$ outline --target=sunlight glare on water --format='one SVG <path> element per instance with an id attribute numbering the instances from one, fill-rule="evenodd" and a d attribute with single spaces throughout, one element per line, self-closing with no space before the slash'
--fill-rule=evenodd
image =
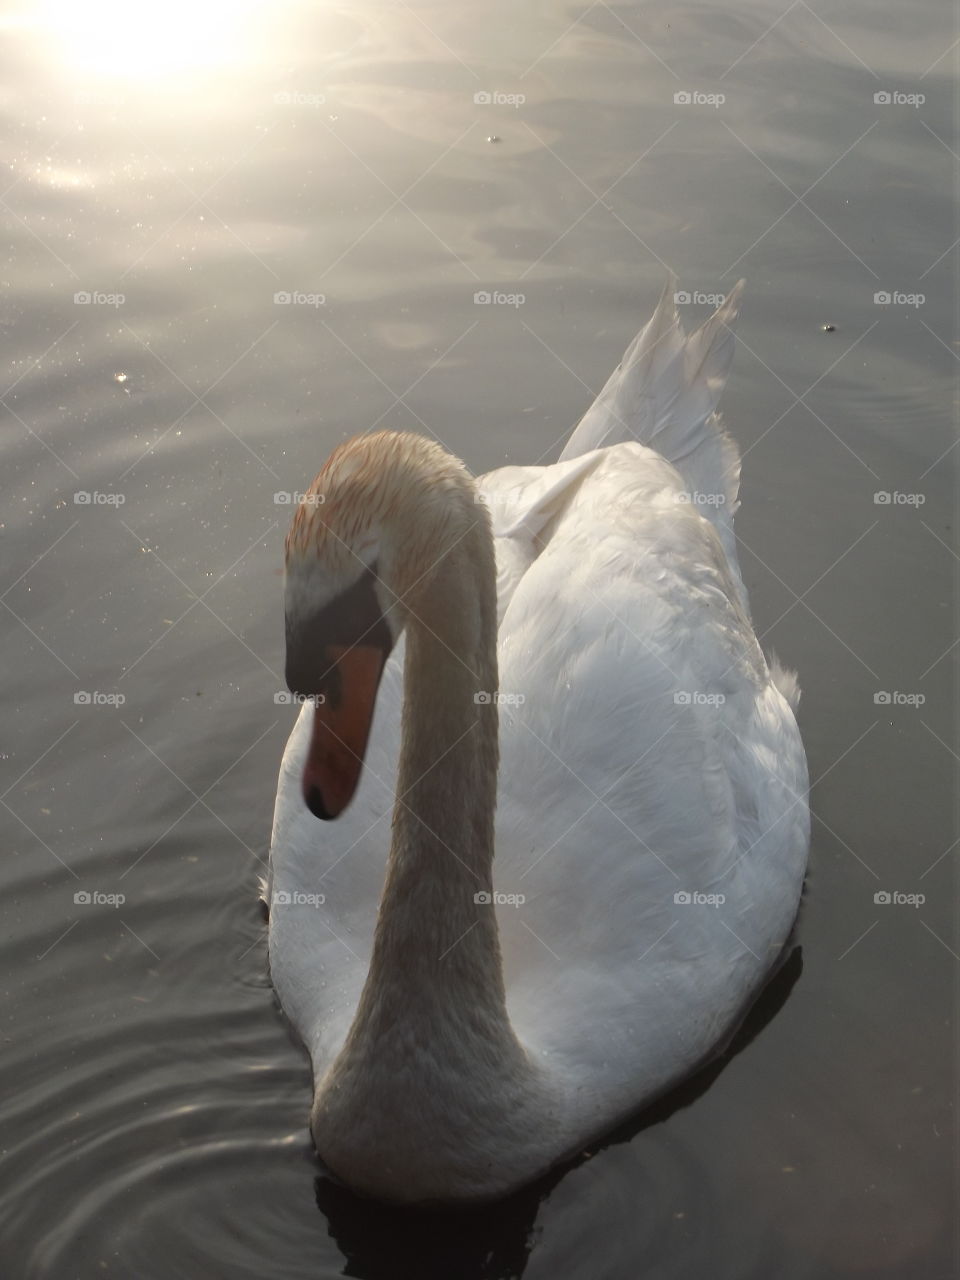
<path id="1" fill-rule="evenodd" d="M 119 0 L 88 0 L 80 4 L 65 0 L 43 0 L 29 10 L 27 20 L 39 42 L 45 44 L 68 72 L 78 76 L 93 76 L 117 83 L 128 82 L 155 89 L 172 77 L 189 76 L 193 82 L 255 59 L 267 20 L 275 23 L 284 6 L 270 4 L 268 0 L 165 0 L 163 4 L 138 5 Z"/>

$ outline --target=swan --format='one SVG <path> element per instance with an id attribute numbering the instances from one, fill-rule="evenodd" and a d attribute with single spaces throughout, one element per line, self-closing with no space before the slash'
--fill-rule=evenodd
<path id="1" fill-rule="evenodd" d="M 281 762 L 267 882 L 269 969 L 281 1006 L 311 1055 L 315 1090 L 309 1125 L 319 1158 L 342 1181 L 366 1196 L 403 1203 L 491 1200 L 515 1190 L 577 1152 L 723 1049 L 777 961 L 797 914 L 809 846 L 806 760 L 795 717 L 797 678 L 763 655 L 751 623 L 733 533 L 741 461 L 714 413 L 732 358 L 742 281 L 698 332 L 686 336 L 678 321 L 671 278 L 654 312 L 553 465 L 508 466 L 476 479 L 439 443 L 411 433 L 359 435 L 336 448 L 297 507 L 285 544 L 286 683 L 304 701 Z"/>

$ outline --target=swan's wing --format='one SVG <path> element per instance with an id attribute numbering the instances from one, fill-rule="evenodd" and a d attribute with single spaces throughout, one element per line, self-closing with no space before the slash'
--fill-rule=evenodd
<path id="1" fill-rule="evenodd" d="M 505 467 L 479 477 L 477 481 L 478 499 L 488 506 L 495 540 L 497 571 L 498 616 L 501 623 L 517 585 L 539 552 L 544 532 L 550 522 L 557 517 L 584 476 L 589 473 L 601 456 L 599 450 L 568 461 L 547 466 Z"/>
<path id="2" fill-rule="evenodd" d="M 581 484 L 513 595 L 501 632 L 501 690 L 515 698 L 501 709 L 501 767 L 494 888 L 525 903 L 498 907 L 511 1015 L 523 1038 L 573 1079 L 588 1081 L 611 1116 L 664 1086 L 703 1057 L 735 1024 L 789 932 L 799 899 L 807 847 L 805 762 L 793 714 L 771 679 L 713 525 L 676 496 L 684 489 L 675 469 L 636 443 L 611 447 Z M 676 894 L 715 895 L 703 902 L 675 900 Z"/>

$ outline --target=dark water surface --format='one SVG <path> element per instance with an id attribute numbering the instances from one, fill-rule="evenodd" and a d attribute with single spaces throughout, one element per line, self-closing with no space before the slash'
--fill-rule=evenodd
<path id="1" fill-rule="evenodd" d="M 2 257 L 3 641 L 0 1270 L 4 1277 L 356 1277 L 530 1280 L 944 1278 L 955 1275 L 954 1001 L 958 969 L 954 779 L 956 228 L 955 38 L 948 5 L 740 0 L 727 4 L 166 4 L 155 11 L 99 0 L 8 8 L 2 25 Z M 282 685 L 281 560 L 290 507 L 273 496 L 304 489 L 337 440 L 375 425 L 433 432 L 477 470 L 551 457 L 652 308 L 669 265 L 690 293 L 719 293 L 745 274 L 749 289 L 724 413 L 745 454 L 739 536 L 758 632 L 800 674 L 815 816 L 811 870 L 794 953 L 728 1058 L 586 1161 L 490 1211 L 437 1219 L 375 1208 L 317 1178 L 306 1130 L 311 1070 L 272 1000 L 255 885 L 266 854 L 277 766 L 295 709 L 273 702 Z M 523 303 L 474 303 L 477 291 L 523 294 Z M 921 905 L 875 900 L 876 893 L 924 895 Z"/>

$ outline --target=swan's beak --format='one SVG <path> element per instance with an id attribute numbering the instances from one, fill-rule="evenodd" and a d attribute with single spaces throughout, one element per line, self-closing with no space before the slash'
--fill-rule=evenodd
<path id="1" fill-rule="evenodd" d="M 336 670 L 336 695 L 328 692 L 324 701 L 316 703 L 309 750 L 302 781 L 304 800 L 313 814 L 320 819 L 337 818 L 352 798 L 360 778 L 380 680 L 387 653 L 379 647 L 360 644 L 349 648 L 328 645 L 323 660 Z"/>
<path id="2" fill-rule="evenodd" d="M 352 799 L 361 774 L 381 676 L 394 641 L 375 595 L 372 572 L 306 621 L 291 626 L 288 618 L 286 677 L 290 689 L 315 701 L 310 743 L 301 787 L 306 805 L 316 817 L 326 820 L 338 817 Z"/>

